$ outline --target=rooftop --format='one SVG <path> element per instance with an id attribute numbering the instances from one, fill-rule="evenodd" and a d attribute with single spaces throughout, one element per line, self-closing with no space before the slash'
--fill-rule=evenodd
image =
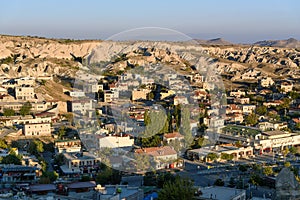
<path id="1" fill-rule="evenodd" d="M 51 191 L 56 189 L 55 185 L 53 184 L 40 184 L 36 185 L 31 185 L 30 187 L 30 191 L 34 192 L 47 191 Z"/>
<path id="2" fill-rule="evenodd" d="M 265 135 L 269 136 L 273 136 L 284 135 L 288 133 L 279 130 L 275 130 L 273 131 L 267 131 L 262 133 Z"/>
<path id="3" fill-rule="evenodd" d="M 96 187 L 96 183 L 93 181 L 88 181 L 86 182 L 76 182 L 69 184 L 68 183 L 68 188 L 72 189 L 87 188 L 92 188 Z"/>
<path id="4" fill-rule="evenodd" d="M 242 194 L 243 193 L 245 193 L 245 190 L 238 189 L 226 187 L 222 187 L 212 186 L 210 187 L 200 188 L 200 189 L 202 193 L 201 197 L 203 197 L 209 199 L 227 200 L 232 199 L 232 198 Z"/>
<path id="5" fill-rule="evenodd" d="M 164 137 L 168 139 L 173 138 L 183 138 L 183 134 L 182 136 L 181 134 L 177 132 L 172 132 L 174 133 L 170 133 L 164 134 Z"/>
<path id="6" fill-rule="evenodd" d="M 137 187 L 130 187 L 126 185 L 106 185 L 105 188 L 106 194 L 103 195 L 114 195 L 116 194 L 116 190 L 119 189 L 121 190 L 120 197 L 120 199 L 124 199 L 140 191 L 141 190 Z"/>
<path id="7" fill-rule="evenodd" d="M 176 154 L 177 156 L 177 153 L 172 147 L 168 146 L 164 146 L 162 147 L 151 147 L 147 148 L 139 149 L 136 150 L 136 153 L 145 153 L 152 156 L 156 157 L 157 156 L 161 156 L 172 155 Z"/>
<path id="8" fill-rule="evenodd" d="M 64 155 L 66 159 L 71 160 L 75 159 L 78 160 L 94 159 L 97 158 L 92 154 L 91 154 L 88 152 L 83 152 L 82 154 L 78 153 L 66 153 L 62 154 Z"/>

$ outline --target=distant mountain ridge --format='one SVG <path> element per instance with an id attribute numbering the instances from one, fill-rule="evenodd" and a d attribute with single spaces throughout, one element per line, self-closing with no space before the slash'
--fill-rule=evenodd
<path id="1" fill-rule="evenodd" d="M 293 48 L 299 48 L 300 46 L 300 41 L 296 40 L 298 39 L 292 38 L 288 38 L 290 39 L 282 40 L 266 40 L 255 42 L 254 45 L 261 46 L 267 46 L 276 47 Z"/>
<path id="2" fill-rule="evenodd" d="M 234 44 L 230 42 L 225 40 L 226 39 L 220 38 L 216 38 L 214 39 L 206 40 L 196 39 L 196 40 L 199 44 L 206 45 L 234 45 Z"/>
<path id="3" fill-rule="evenodd" d="M 282 40 L 266 40 L 258 41 L 254 43 L 250 43 L 244 45 L 252 45 L 266 47 L 273 47 L 292 48 L 299 48 L 300 46 L 300 41 L 294 38 L 288 38 L 290 39 Z M 201 45 L 218 45 L 222 46 L 231 45 L 238 45 L 238 44 L 230 42 L 222 38 L 217 38 L 213 39 L 206 40 L 198 39 L 194 39 Z"/>

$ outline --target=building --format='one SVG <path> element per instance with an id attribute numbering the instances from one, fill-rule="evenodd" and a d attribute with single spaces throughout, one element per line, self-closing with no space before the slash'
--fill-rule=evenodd
<path id="1" fill-rule="evenodd" d="M 226 117 L 226 122 L 229 123 L 236 123 L 238 124 L 243 122 L 244 120 L 243 114 L 239 113 L 234 113 L 232 114 L 227 114 Z"/>
<path id="2" fill-rule="evenodd" d="M 246 190 L 233 188 L 225 187 L 214 186 L 210 186 L 210 187 L 199 188 L 200 194 L 198 198 L 196 199 L 205 200 L 246 200 Z"/>
<path id="3" fill-rule="evenodd" d="M 272 130 L 281 130 L 287 128 L 288 128 L 288 126 L 287 122 L 276 123 L 274 122 L 259 122 L 258 124 L 258 128 L 263 131 Z"/>
<path id="4" fill-rule="evenodd" d="M 77 139 L 69 139 L 65 140 L 56 140 L 54 144 L 56 153 L 68 153 L 81 152 L 81 140 Z"/>
<path id="5" fill-rule="evenodd" d="M 166 143 L 168 144 L 173 141 L 177 140 L 178 141 L 182 141 L 184 138 L 185 137 L 178 132 L 174 132 L 172 133 L 168 133 L 164 134 L 163 139 L 164 137 L 164 141 L 168 142 Z"/>
<path id="6" fill-rule="evenodd" d="M 7 89 L 0 86 L 0 95 L 7 95 L 8 93 Z"/>
<path id="7" fill-rule="evenodd" d="M 0 94 L 0 102 L 9 102 L 14 101 L 14 97 L 10 95 L 6 94 Z"/>
<path id="8" fill-rule="evenodd" d="M 94 168 L 99 166 L 97 166 L 100 161 L 100 158 L 98 158 L 92 154 L 91 154 L 87 152 L 84 152 L 80 153 L 63 153 L 63 154 L 65 158 L 65 165 L 61 166 L 62 171 L 66 174 L 74 172 L 89 173 L 91 173 Z"/>
<path id="9" fill-rule="evenodd" d="M 68 184 L 67 187 L 69 192 L 81 193 L 82 192 L 87 192 L 91 191 L 95 189 L 96 185 L 95 181 L 88 181 L 84 182 L 76 182 Z"/>
<path id="10" fill-rule="evenodd" d="M 256 105 L 252 105 L 248 104 L 249 105 L 244 105 L 240 106 L 242 107 L 242 110 L 243 114 L 248 114 L 246 115 L 253 113 L 255 111 L 256 107 Z"/>
<path id="11" fill-rule="evenodd" d="M 231 91 L 230 94 L 231 97 L 235 97 L 239 98 L 246 95 L 247 94 L 243 91 L 239 90 L 235 91 Z"/>
<path id="12" fill-rule="evenodd" d="M 242 104 L 249 104 L 250 102 L 250 98 L 243 97 L 245 98 L 235 98 L 234 101 L 235 103 Z"/>
<path id="13" fill-rule="evenodd" d="M 12 121 L 13 124 L 26 124 L 43 123 L 51 123 L 51 117 L 42 117 L 44 118 L 38 117 L 32 117 L 31 115 L 28 115 L 24 116 L 13 116 L 9 117 Z"/>
<path id="14" fill-rule="evenodd" d="M 148 89 L 141 89 L 139 90 L 133 90 L 132 93 L 132 99 L 133 101 L 142 99 L 146 100 L 147 99 L 147 95 L 152 91 Z"/>
<path id="15" fill-rule="evenodd" d="M 67 103 L 68 107 L 68 111 L 71 112 L 77 113 L 80 114 L 85 115 L 88 111 L 93 109 L 93 104 L 91 99 L 81 99 L 83 100 L 78 100 L 70 101 Z"/>
<path id="16" fill-rule="evenodd" d="M 281 83 L 280 88 L 282 91 L 287 93 L 288 92 L 292 91 L 293 90 L 293 86 L 294 86 L 292 82 L 285 81 Z"/>
<path id="17" fill-rule="evenodd" d="M 26 85 L 28 86 L 20 86 L 15 88 L 15 96 L 17 100 L 29 101 L 35 99 L 35 95 L 34 88 L 30 86 Z"/>
<path id="18" fill-rule="evenodd" d="M 132 147 L 134 144 L 134 138 L 132 138 L 128 135 L 126 134 L 122 135 L 123 134 L 119 135 L 110 135 L 106 136 L 100 135 L 98 137 L 98 143 L 99 148 L 115 148 L 128 147 Z"/>
<path id="19" fill-rule="evenodd" d="M 33 183 L 37 182 L 37 177 L 39 174 L 39 172 L 37 168 L 35 167 L 19 165 L 1 165 L 1 169 L 2 173 L 1 182 L 4 183 L 29 183 Z"/>
<path id="20" fill-rule="evenodd" d="M 96 185 L 98 186 L 94 189 L 99 192 L 97 192 L 97 200 L 124 200 L 122 199 L 131 200 L 143 200 L 144 198 L 144 193 L 142 189 L 139 189 L 139 187 L 131 187 L 127 185 L 106 185 L 105 187 L 101 187 L 101 185 Z"/>
<path id="21" fill-rule="evenodd" d="M 35 79 L 32 77 L 20 77 L 22 78 L 18 78 L 14 79 L 15 83 L 16 83 L 16 85 L 20 86 L 24 85 L 28 85 L 33 86 L 35 83 Z"/>
<path id="22" fill-rule="evenodd" d="M 214 82 L 203 82 L 203 89 L 210 91 L 215 89 L 216 86 Z"/>
<path id="23" fill-rule="evenodd" d="M 173 103 L 175 106 L 180 104 L 183 105 L 189 104 L 187 97 L 183 96 L 175 96 L 174 99 L 174 103 Z"/>
<path id="24" fill-rule="evenodd" d="M 190 159 L 201 160 L 206 162 L 211 160 L 208 159 L 207 156 L 210 153 L 215 153 L 220 158 L 218 158 L 220 161 L 222 153 L 223 154 L 226 154 L 233 155 L 233 159 L 237 160 L 238 159 L 243 158 L 247 158 L 253 156 L 253 147 L 250 146 L 246 147 L 239 147 L 229 144 L 228 145 L 224 145 L 208 146 L 202 148 L 196 149 L 188 150 L 187 155 Z"/>
<path id="25" fill-rule="evenodd" d="M 51 136 L 51 127 L 50 123 L 27 123 L 29 124 L 24 124 L 23 129 L 23 134 L 26 136 Z"/>
<path id="26" fill-rule="evenodd" d="M 268 77 L 266 78 L 264 78 L 260 80 L 260 86 L 263 87 L 267 88 L 275 84 L 275 83 L 272 78 Z"/>
<path id="27" fill-rule="evenodd" d="M 50 195 L 51 193 L 51 196 L 54 195 L 54 194 L 56 190 L 56 186 L 53 184 L 38 184 L 34 185 L 30 185 L 29 187 L 29 191 L 33 194 L 45 194 L 43 195 L 47 194 Z"/>
<path id="28" fill-rule="evenodd" d="M 294 133 L 289 133 L 277 130 L 273 130 L 275 131 L 266 131 L 259 135 L 257 140 L 255 140 L 254 146 L 256 150 L 260 151 L 260 153 L 273 151 L 274 152 L 281 150 L 285 147 L 300 145 L 300 135 Z"/>
<path id="29" fill-rule="evenodd" d="M 109 103 L 113 102 L 114 97 L 114 93 L 112 91 L 108 90 L 109 91 L 104 91 L 104 102 Z"/>
<path id="30" fill-rule="evenodd" d="M 85 92 L 81 91 L 70 91 L 69 94 L 71 97 L 85 97 Z"/>
<path id="31" fill-rule="evenodd" d="M 155 169 L 160 169 L 169 168 L 170 166 L 174 166 L 175 163 L 177 159 L 177 153 L 174 149 L 173 147 L 168 146 L 164 146 L 162 147 L 153 147 L 138 149 L 134 151 L 136 152 L 134 153 L 147 155 L 151 157 L 155 163 L 154 165 Z"/>

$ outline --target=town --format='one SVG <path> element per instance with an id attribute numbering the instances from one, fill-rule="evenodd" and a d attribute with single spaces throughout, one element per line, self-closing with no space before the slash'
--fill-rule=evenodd
<path id="1" fill-rule="evenodd" d="M 41 89 L 49 84 L 61 82 L 62 76 L 46 74 L 9 78 L 3 74 L 0 78 L 0 88 L 1 162 L 0 166 L 1 198 L 37 199 L 49 196 L 58 199 L 154 199 L 168 191 L 163 186 L 169 179 L 176 184 L 185 184 L 190 186 L 191 198 L 203 199 L 273 199 L 279 195 L 287 195 L 286 187 L 294 188 L 293 195 L 300 198 L 299 186 L 295 182 L 299 181 L 300 131 L 300 106 L 299 79 L 263 77 L 253 70 L 240 76 L 243 87 L 236 88 L 220 86 L 223 77 L 210 71 L 202 73 L 190 64 L 171 61 L 167 64 L 151 61 L 153 52 L 146 49 L 131 52 L 142 56 L 152 64 L 128 63 L 128 54 L 123 54 L 114 60 L 99 74 L 87 70 L 82 73 L 77 72 L 74 80 L 67 83 L 63 90 L 64 98 L 54 99 L 45 98 L 45 92 Z M 160 54 L 171 55 L 167 50 L 159 50 Z M 2 66 L 6 66 L 7 59 L 1 59 Z M 285 186 L 285 182 L 288 177 L 291 185 Z M 173 65 L 180 66 L 178 70 Z"/>

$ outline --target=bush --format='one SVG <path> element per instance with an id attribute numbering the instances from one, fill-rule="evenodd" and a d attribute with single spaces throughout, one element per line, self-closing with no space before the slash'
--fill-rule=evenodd
<path id="1" fill-rule="evenodd" d="M 215 186 L 224 186 L 225 183 L 224 182 L 222 179 L 217 179 L 214 183 Z"/>

